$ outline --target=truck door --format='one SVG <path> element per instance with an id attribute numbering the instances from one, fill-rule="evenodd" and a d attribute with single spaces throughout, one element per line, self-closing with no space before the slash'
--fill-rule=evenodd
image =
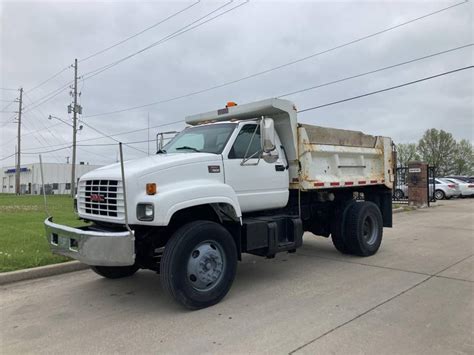
<path id="1" fill-rule="evenodd" d="M 242 212 L 248 212 L 283 207 L 287 204 L 289 193 L 289 174 L 286 168 L 287 163 L 281 148 L 280 139 L 276 137 L 276 153 L 279 157 L 273 162 L 267 162 L 259 158 L 261 154 L 261 147 L 260 130 L 258 125 L 254 123 L 242 125 L 230 147 L 224 151 L 224 160 L 225 182 L 232 187 L 236 192 Z"/>

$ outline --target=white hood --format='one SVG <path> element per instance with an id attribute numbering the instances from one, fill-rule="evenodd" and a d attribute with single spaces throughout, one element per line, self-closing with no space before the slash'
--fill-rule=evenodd
<path id="1" fill-rule="evenodd" d="M 159 154 L 139 159 L 130 160 L 124 162 L 124 169 L 126 178 L 143 176 L 148 174 L 176 166 L 180 166 L 193 163 L 204 162 L 221 162 L 222 158 L 221 155 L 208 153 L 194 153 L 183 153 Z M 111 165 L 105 166 L 89 172 L 85 174 L 81 177 L 81 180 L 100 179 L 112 179 L 121 180 L 121 174 L 120 163 L 116 163 Z"/>

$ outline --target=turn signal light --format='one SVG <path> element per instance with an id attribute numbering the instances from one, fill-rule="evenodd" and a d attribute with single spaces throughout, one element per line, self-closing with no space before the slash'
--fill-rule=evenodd
<path id="1" fill-rule="evenodd" d="M 230 107 L 236 106 L 238 105 L 234 102 L 232 101 L 228 101 L 230 102 L 227 102 L 226 106 L 227 108 Z"/>
<path id="2" fill-rule="evenodd" d="M 157 190 L 157 188 L 156 183 L 147 183 L 146 186 L 146 194 L 148 195 L 152 195 L 156 194 Z"/>

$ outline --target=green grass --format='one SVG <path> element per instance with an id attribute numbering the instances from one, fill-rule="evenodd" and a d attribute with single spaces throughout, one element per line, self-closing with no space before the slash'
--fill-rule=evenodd
<path id="1" fill-rule="evenodd" d="M 45 235 L 45 231 L 43 223 L 46 215 L 42 196 L 19 196 L 4 194 L 0 194 L 0 272 L 10 271 L 40 266 L 67 261 L 68 259 L 64 257 L 53 255 L 50 251 Z M 71 197 L 60 195 L 54 196 L 47 196 L 48 208 L 50 213 L 54 218 L 55 222 L 72 226 L 79 226 L 84 224 L 75 217 L 73 210 L 73 202 Z"/>

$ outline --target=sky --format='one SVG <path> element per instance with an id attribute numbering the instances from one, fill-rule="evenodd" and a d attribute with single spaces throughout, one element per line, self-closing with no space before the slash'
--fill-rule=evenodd
<path id="1" fill-rule="evenodd" d="M 243 103 L 269 98 L 469 44 L 474 43 L 473 4 L 469 2 L 389 31 L 272 71 L 266 71 L 361 38 L 463 1 L 232 1 L 65 1 L 8 1 L 0 0 L 0 166 L 14 165 L 17 125 L 15 121 L 20 86 L 24 89 L 24 109 L 22 117 L 22 163 L 38 162 L 38 151 L 46 162 L 65 162 L 71 158 L 72 117 L 66 110 L 72 100 L 69 86 L 74 77 L 73 61 L 78 58 L 79 102 L 83 109 L 79 122 L 77 161 L 103 165 L 116 162 L 118 149 L 116 141 L 102 136 L 128 132 L 114 138 L 124 142 L 154 140 L 157 132 L 183 129 L 184 122 L 153 128 L 146 128 L 182 120 L 185 116 L 224 107 L 227 101 Z M 303 123 L 362 131 L 369 134 L 389 136 L 397 143 L 416 142 L 428 128 L 442 129 L 452 133 L 455 139 L 474 140 L 473 125 L 474 70 L 465 70 L 450 75 L 354 100 L 302 113 L 297 118 Z M 284 97 L 294 102 L 301 110 L 401 84 L 473 64 L 473 46 L 350 80 Z M 125 159 L 142 157 L 155 150 L 155 142 L 133 144 L 124 148 Z M 251 78 L 187 97 L 145 107 L 116 113 L 111 112 L 177 97 L 247 77 Z M 158 44 L 91 77 L 93 71 L 158 42 Z M 201 25 L 170 39 L 165 38 L 193 22 Z M 49 114 L 64 120 L 48 119 Z"/>

